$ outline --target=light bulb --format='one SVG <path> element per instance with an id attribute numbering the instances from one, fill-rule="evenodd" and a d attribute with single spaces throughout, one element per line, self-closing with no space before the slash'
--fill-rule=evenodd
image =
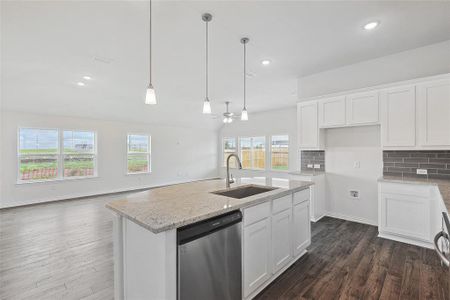
<path id="1" fill-rule="evenodd" d="M 153 105 L 157 104 L 155 90 L 152 85 L 151 82 L 147 88 L 145 102 L 145 104 L 152 105 Z"/>
<path id="2" fill-rule="evenodd" d="M 247 121 L 248 119 L 248 113 L 245 107 L 242 111 L 241 118 L 242 121 Z"/>
<path id="3" fill-rule="evenodd" d="M 203 114 L 211 114 L 211 107 L 210 102 L 208 98 L 206 98 L 203 104 Z"/>
<path id="4" fill-rule="evenodd" d="M 376 28 L 379 24 L 379 22 L 377 21 L 373 21 L 375 22 L 370 22 L 365 25 L 364 24 L 364 29 L 367 30 L 372 30 Z"/>

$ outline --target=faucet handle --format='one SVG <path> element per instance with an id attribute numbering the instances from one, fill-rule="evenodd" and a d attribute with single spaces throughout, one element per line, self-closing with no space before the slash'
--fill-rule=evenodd
<path id="1" fill-rule="evenodd" d="M 235 182 L 235 180 L 232 174 L 230 174 L 230 178 L 229 182 L 230 184 Z"/>

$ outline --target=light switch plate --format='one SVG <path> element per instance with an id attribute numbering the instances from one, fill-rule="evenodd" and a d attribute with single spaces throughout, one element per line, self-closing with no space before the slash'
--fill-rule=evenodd
<path id="1" fill-rule="evenodd" d="M 314 169 L 320 169 L 320 164 L 314 164 Z"/>
<path id="2" fill-rule="evenodd" d="M 313 164 L 307 164 L 307 168 L 313 168 Z"/>
<path id="3" fill-rule="evenodd" d="M 416 172 L 417 174 L 422 175 L 427 175 L 427 169 L 417 169 Z"/>
<path id="4" fill-rule="evenodd" d="M 350 190 L 349 193 L 350 193 L 350 197 L 355 198 L 359 198 L 359 191 L 355 190 Z"/>

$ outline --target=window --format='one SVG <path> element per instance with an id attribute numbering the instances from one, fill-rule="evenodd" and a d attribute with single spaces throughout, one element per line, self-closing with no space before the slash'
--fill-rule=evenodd
<path id="1" fill-rule="evenodd" d="M 86 131 L 64 131 L 60 137 L 60 131 L 56 129 L 19 128 L 18 163 L 18 180 L 26 182 L 61 179 L 71 177 L 91 177 L 96 175 L 96 150 L 95 133 Z"/>
<path id="2" fill-rule="evenodd" d="M 240 146 L 242 167 L 245 169 L 265 169 L 265 137 L 247 137 L 245 138 L 240 138 Z"/>
<path id="3" fill-rule="evenodd" d="M 271 145 L 271 166 L 273 170 L 288 170 L 289 166 L 288 161 L 289 163 L 289 139 L 288 135 L 280 135 L 278 136 L 272 136 Z"/>
<path id="4" fill-rule="evenodd" d="M 87 177 L 96 175 L 95 172 L 96 160 L 95 133 L 88 131 L 73 131 L 65 130 L 63 133 L 63 163 L 64 177 Z"/>
<path id="5" fill-rule="evenodd" d="M 226 161 L 229 155 L 231 154 L 235 154 L 237 153 L 237 149 L 236 138 L 223 138 L 223 165 L 226 166 Z M 231 160 L 230 158 L 230 167 L 236 168 L 236 161 L 233 157 Z"/>
<path id="6" fill-rule="evenodd" d="M 59 155 L 58 130 L 56 129 L 41 129 L 21 128 L 19 131 L 19 141 L 18 152 L 19 172 L 18 176 L 20 181 L 49 180 L 57 178 L 58 174 Z"/>
<path id="7" fill-rule="evenodd" d="M 147 135 L 141 135 L 129 134 L 127 140 L 127 170 L 128 174 L 147 173 L 151 171 L 150 165 L 151 157 L 151 137 Z"/>

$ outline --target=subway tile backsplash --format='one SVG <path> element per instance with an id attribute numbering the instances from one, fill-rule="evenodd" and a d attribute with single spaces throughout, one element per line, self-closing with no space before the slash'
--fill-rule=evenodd
<path id="1" fill-rule="evenodd" d="M 301 170 L 304 171 L 312 171 L 313 169 L 307 167 L 308 164 L 320 164 L 320 169 L 314 169 L 317 171 L 325 171 L 325 153 L 322 149 L 322 151 L 316 150 L 318 151 L 301 151 Z"/>
<path id="2" fill-rule="evenodd" d="M 421 150 L 419 151 L 383 151 L 383 175 L 392 175 L 408 177 L 423 177 L 443 179 L 450 179 L 450 150 L 441 150 L 429 151 Z M 418 175 L 416 172 L 417 169 L 427 169 L 428 175 Z"/>

